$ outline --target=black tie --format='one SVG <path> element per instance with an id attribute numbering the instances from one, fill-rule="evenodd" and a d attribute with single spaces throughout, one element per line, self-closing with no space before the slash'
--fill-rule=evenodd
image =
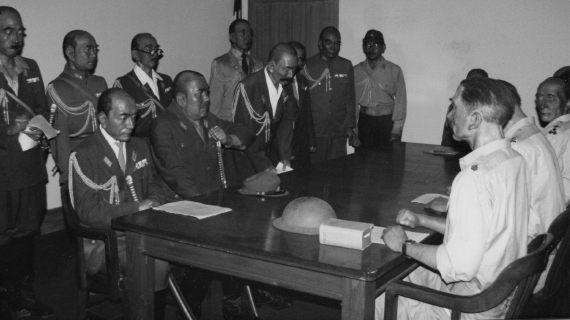
<path id="1" fill-rule="evenodd" d="M 244 52 L 241 57 L 242 57 L 242 68 L 245 74 L 247 75 L 248 73 L 248 69 L 247 56 L 245 52 Z"/>

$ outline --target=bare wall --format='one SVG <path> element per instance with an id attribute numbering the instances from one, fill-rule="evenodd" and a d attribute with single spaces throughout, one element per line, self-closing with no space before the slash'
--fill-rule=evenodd
<path id="1" fill-rule="evenodd" d="M 534 96 L 538 84 L 561 66 L 570 65 L 570 47 L 567 35 L 570 28 L 570 1 L 560 0 L 537 1 L 529 0 L 489 0 L 467 1 L 435 0 L 340 0 L 340 28 L 342 39 L 341 55 L 356 64 L 365 59 L 361 47 L 361 41 L 366 31 L 373 28 L 383 32 L 387 46 L 385 57 L 403 68 L 408 94 L 408 115 L 403 135 L 404 141 L 439 144 L 447 106 L 459 83 L 471 68 L 484 68 L 491 77 L 503 79 L 515 84 L 521 96 L 523 109 L 529 116 L 537 117 L 534 111 Z"/>
<path id="2" fill-rule="evenodd" d="M 74 29 L 84 29 L 92 34 L 100 46 L 99 63 L 95 74 L 105 77 L 110 87 L 116 78 L 128 72 L 133 66 L 130 56 L 130 41 L 135 34 L 142 32 L 151 32 L 166 53 L 160 64 L 159 71 L 173 77 L 181 70 L 192 69 L 202 73 L 209 79 L 211 60 L 229 50 L 228 27 L 232 20 L 233 0 L 174 0 L 164 1 L 142 0 L 98 0 L 94 1 L 74 0 L 4 0 L 2 4 L 15 7 L 21 13 L 24 25 L 27 29 L 23 55 L 37 60 L 46 84 L 60 74 L 65 63 L 61 47 L 64 35 Z M 51 177 L 48 186 L 48 209 L 61 206 L 57 177 Z M 54 166 L 50 157 L 48 171 Z"/>

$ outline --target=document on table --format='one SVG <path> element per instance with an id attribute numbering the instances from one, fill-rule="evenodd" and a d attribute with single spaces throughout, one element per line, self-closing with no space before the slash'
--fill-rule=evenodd
<path id="1" fill-rule="evenodd" d="M 286 170 L 283 170 L 284 165 L 283 164 L 282 162 L 279 162 L 276 167 L 277 174 L 286 173 L 284 172 L 294 171 L 292 170 L 294 169 L 289 166 L 284 169 Z"/>
<path id="2" fill-rule="evenodd" d="M 434 148 L 426 151 L 424 151 L 424 153 L 436 155 L 447 156 L 454 156 L 459 154 L 462 153 L 458 151 L 451 147 L 438 146 Z"/>
<path id="3" fill-rule="evenodd" d="M 198 219 L 202 219 L 221 214 L 222 213 L 229 212 L 233 209 L 223 207 L 208 205 L 196 202 L 190 201 L 180 201 L 178 202 L 174 202 L 163 205 L 157 207 L 153 207 L 154 210 L 164 211 L 166 212 L 194 217 Z"/>
<path id="4" fill-rule="evenodd" d="M 440 194 L 431 193 L 429 194 L 425 194 L 411 201 L 412 202 L 424 204 L 426 204 L 435 199 L 439 197 L 446 199 L 449 199 L 449 196 Z"/>
<path id="5" fill-rule="evenodd" d="M 372 243 L 385 244 L 382 238 L 383 231 L 387 228 L 376 226 L 372 229 L 371 236 L 372 234 Z M 417 242 L 420 242 L 426 238 L 429 234 L 427 233 L 422 233 L 409 231 L 405 231 L 406 234 L 408 238 Z"/>

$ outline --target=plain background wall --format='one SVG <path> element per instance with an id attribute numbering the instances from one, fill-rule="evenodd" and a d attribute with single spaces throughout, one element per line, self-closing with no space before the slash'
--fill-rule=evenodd
<path id="1" fill-rule="evenodd" d="M 426 0 L 341 0 L 339 25 L 342 36 L 341 55 L 356 64 L 365 59 L 361 49 L 362 39 L 367 30 L 376 29 L 383 32 L 387 46 L 385 57 L 403 68 L 408 97 L 408 114 L 403 134 L 403 141 L 439 144 L 447 108 L 458 85 L 471 68 L 484 68 L 490 77 L 507 80 L 516 86 L 521 96 L 523 109 L 527 115 L 536 117 L 534 110 L 534 95 L 539 83 L 552 74 L 560 67 L 570 64 L 570 46 L 567 37 L 570 26 L 570 1 L 562 0 L 537 1 L 531 0 L 480 0 L 476 1 Z"/>
<path id="2" fill-rule="evenodd" d="M 171 0 L 167 1 L 139 0 L 98 0 L 94 1 L 76 0 L 4 0 L 1 5 L 7 5 L 16 8 L 22 16 L 24 25 L 27 29 L 23 56 L 35 59 L 39 65 L 46 85 L 62 72 L 65 62 L 61 48 L 63 39 L 66 33 L 74 29 L 82 29 L 92 33 L 100 47 L 99 62 L 95 73 L 105 78 L 110 87 L 116 78 L 128 72 L 133 66 L 130 55 L 130 43 L 134 35 L 141 32 L 148 32 L 154 34 L 165 53 L 158 70 L 173 77 L 180 71 L 190 69 L 200 72 L 209 80 L 210 66 L 213 59 L 229 50 L 228 27 L 232 20 L 233 0 Z M 51 177 L 48 186 L 48 209 L 61 206 L 57 177 Z M 47 166 L 49 172 L 54 166 L 50 156 Z"/>
<path id="3" fill-rule="evenodd" d="M 404 141 L 439 144 L 445 115 L 449 100 L 459 83 L 471 68 L 484 68 L 492 77 L 504 79 L 514 84 L 521 94 L 524 111 L 535 117 L 533 98 L 537 85 L 561 66 L 570 65 L 569 48 L 567 33 L 570 28 L 570 1 L 562 0 L 535 1 L 531 0 L 489 0 L 467 1 L 435 0 L 340 0 L 340 28 L 343 44 L 340 54 L 355 64 L 365 59 L 361 49 L 361 39 L 367 30 L 373 28 L 383 31 L 387 45 L 385 57 L 403 68 L 408 94 L 408 114 L 403 137 Z M 211 60 L 229 50 L 227 27 L 232 20 L 233 0 L 181 0 L 159 1 L 144 0 L 96 1 L 74 0 L 4 0 L 3 4 L 18 8 L 28 31 L 23 55 L 34 59 L 39 63 L 46 84 L 57 76 L 63 68 L 64 60 L 61 51 L 61 43 L 65 34 L 72 29 L 83 29 L 92 33 L 100 46 L 99 64 L 96 73 L 104 77 L 111 86 L 115 78 L 129 71 L 132 67 L 129 50 L 132 37 L 139 32 L 149 32 L 155 35 L 165 52 L 159 71 L 174 76 L 179 70 L 192 69 L 202 72 L 208 79 Z M 48 187 L 48 208 L 60 206 L 58 185 L 54 176 Z M 247 17 L 247 0 L 243 0 L 243 14 Z M 51 161 L 47 169 L 54 167 Z"/>

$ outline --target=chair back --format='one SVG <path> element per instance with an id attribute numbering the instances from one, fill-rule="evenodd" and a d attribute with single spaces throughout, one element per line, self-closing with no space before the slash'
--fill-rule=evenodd
<path id="1" fill-rule="evenodd" d="M 554 238 L 552 245 L 553 248 L 558 247 L 554 260 L 548 272 L 544 288 L 540 291 L 543 296 L 554 297 L 562 288 L 568 288 L 567 285 L 569 279 L 570 265 L 570 209 L 567 209 L 554 220 L 548 230 L 548 233 L 552 234 Z"/>
<path id="2" fill-rule="evenodd" d="M 62 204 L 66 225 L 71 233 L 75 239 L 77 251 L 77 268 L 79 280 L 79 284 L 82 289 L 86 290 L 88 285 L 86 276 L 87 272 L 85 260 L 84 248 L 83 243 L 83 239 L 78 235 L 80 227 L 79 220 L 76 212 L 71 203 L 71 201 L 68 187 L 67 183 L 62 187 L 61 192 Z"/>

